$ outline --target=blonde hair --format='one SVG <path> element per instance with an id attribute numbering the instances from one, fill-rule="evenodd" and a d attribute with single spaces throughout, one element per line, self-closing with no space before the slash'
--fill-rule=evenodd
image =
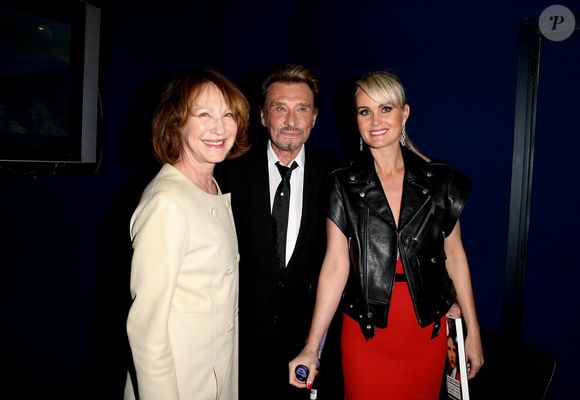
<path id="1" fill-rule="evenodd" d="M 380 104 L 391 104 L 402 109 L 408 104 L 404 88 L 400 79 L 395 75 L 389 72 L 383 71 L 374 71 L 364 75 L 356 81 L 355 86 L 357 90 L 361 90 L 369 96 L 374 101 Z M 421 153 L 413 143 L 408 134 L 406 134 L 406 147 L 427 161 L 431 160 Z"/>

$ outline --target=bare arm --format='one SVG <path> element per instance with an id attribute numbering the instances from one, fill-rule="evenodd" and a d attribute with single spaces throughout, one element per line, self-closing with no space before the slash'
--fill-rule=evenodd
<path id="1" fill-rule="evenodd" d="M 338 307 L 349 274 L 349 262 L 348 241 L 342 232 L 331 220 L 327 218 L 327 248 L 320 274 L 317 292 L 316 303 L 311 326 L 305 346 L 299 355 L 289 363 L 289 383 L 299 388 L 310 387 L 314 379 L 314 374 L 310 374 L 305 384 L 296 379 L 294 372 L 297 365 L 302 364 L 308 367 L 312 372 L 316 370 L 318 355 L 317 357 L 318 348 Z"/>
<path id="2" fill-rule="evenodd" d="M 473 378 L 477 373 L 483 364 L 484 360 L 480 334 L 480 329 L 477 317 L 468 262 L 466 254 L 464 250 L 461 238 L 460 223 L 458 221 L 450 235 L 445 239 L 444 246 L 445 252 L 447 257 L 446 266 L 448 273 L 453 282 L 454 287 L 457 294 L 457 300 L 467 327 L 467 334 L 465 350 L 468 367 L 468 378 Z"/>

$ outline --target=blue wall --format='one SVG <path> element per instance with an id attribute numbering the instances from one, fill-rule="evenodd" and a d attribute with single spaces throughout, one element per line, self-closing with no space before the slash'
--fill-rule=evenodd
<path id="1" fill-rule="evenodd" d="M 148 178 L 156 171 L 148 150 L 148 123 L 161 83 L 172 73 L 208 65 L 220 69 L 253 97 L 256 74 L 273 65 L 289 62 L 301 63 L 318 75 L 322 83 L 321 112 L 310 143 L 342 155 L 354 149 L 359 140 L 351 125 L 350 97 L 345 96 L 345 86 L 356 76 L 371 70 L 388 69 L 402 77 L 412 108 L 407 130 L 420 149 L 434 157 L 444 159 L 474 179 L 474 189 L 462 218 L 464 242 L 470 261 L 481 327 L 493 331 L 500 331 L 505 269 L 514 115 L 518 23 L 525 18 L 537 18 L 550 1 L 475 1 L 467 2 L 371 1 L 286 1 L 246 0 L 242 1 L 215 1 L 212 5 L 172 1 L 154 2 L 128 1 L 102 4 L 101 94 L 102 108 L 101 130 L 102 160 L 97 174 L 0 176 L 3 195 L 0 200 L 0 302 L 3 319 L 1 341 L 2 375 L 17 388 L 25 381 L 29 390 L 36 387 L 46 393 L 52 386 L 63 395 L 101 383 L 103 393 L 111 393 L 124 382 L 124 312 L 128 303 L 128 219 Z M 563 381 L 550 398 L 558 399 L 568 385 Z M 528 331 L 524 337 L 533 344 L 542 344 Z M 557 347 L 543 350 L 563 353 L 565 349 Z"/>

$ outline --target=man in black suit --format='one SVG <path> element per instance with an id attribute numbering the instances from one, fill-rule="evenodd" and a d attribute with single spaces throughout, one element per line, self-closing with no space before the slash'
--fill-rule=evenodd
<path id="1" fill-rule="evenodd" d="M 304 346 L 312 317 L 318 276 L 326 248 L 326 176 L 337 163 L 336 157 L 305 146 L 318 114 L 316 99 L 318 92 L 318 81 L 307 69 L 297 65 L 289 65 L 275 71 L 267 77 L 262 86 L 264 101 L 260 111 L 261 123 L 268 130 L 269 140 L 264 146 L 255 146 L 247 155 L 221 164 L 215 175 L 224 193 L 232 192 L 232 205 L 238 238 L 240 256 L 240 400 L 273 399 L 308 399 L 308 392 L 289 386 L 288 364 Z M 320 383 L 332 380 L 331 384 L 319 388 L 319 399 L 342 399 L 337 333 L 328 340 L 330 349 L 322 357 Z M 289 167 L 296 164 L 290 173 L 290 191 L 287 228 L 280 228 L 275 217 L 276 196 L 282 198 L 289 193 L 280 194 L 277 189 L 282 179 L 277 163 Z M 281 240 L 283 249 L 285 233 L 285 250 L 277 250 Z"/>

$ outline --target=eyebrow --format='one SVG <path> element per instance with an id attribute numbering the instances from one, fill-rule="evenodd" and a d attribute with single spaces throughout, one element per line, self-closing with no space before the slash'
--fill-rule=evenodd
<path id="1" fill-rule="evenodd" d="M 377 108 L 388 107 L 396 108 L 396 106 L 391 102 L 387 102 L 389 103 L 379 103 L 377 107 Z M 357 107 L 356 108 L 357 110 L 362 109 L 369 109 L 373 108 L 365 105 Z"/>
<path id="2" fill-rule="evenodd" d="M 271 106 L 288 106 L 288 103 L 279 101 L 273 101 L 271 104 Z M 312 105 L 308 103 L 301 103 L 303 102 L 299 103 L 298 102 L 297 106 L 307 107 L 308 108 L 312 108 Z"/>

